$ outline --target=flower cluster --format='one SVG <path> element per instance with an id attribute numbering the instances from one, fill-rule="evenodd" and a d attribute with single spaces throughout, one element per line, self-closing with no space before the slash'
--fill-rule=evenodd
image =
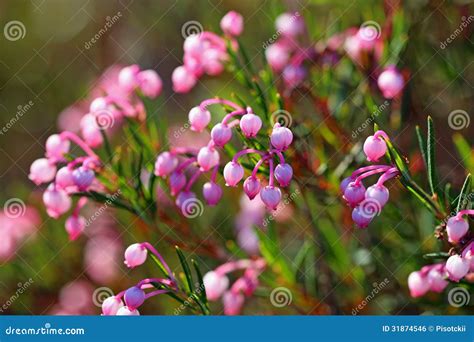
<path id="1" fill-rule="evenodd" d="M 389 196 L 389 190 L 383 185 L 386 181 L 397 176 L 399 172 L 397 168 L 389 165 L 370 165 L 359 169 L 355 171 L 341 182 L 340 189 L 346 202 L 353 208 L 352 215 L 353 221 L 361 228 L 367 227 L 375 216 L 379 215 L 384 205 L 388 202 Z M 369 162 L 376 162 L 386 153 L 387 149 L 386 143 L 384 139 L 390 139 L 384 131 L 379 130 L 373 136 L 369 136 L 366 140 L 363 148 Z M 376 183 L 366 189 L 361 180 L 376 174 L 382 174 Z"/>
<path id="2" fill-rule="evenodd" d="M 92 149 L 100 146 L 103 142 L 103 130 L 111 128 L 115 121 L 127 117 L 142 120 L 145 114 L 143 103 L 140 99 L 140 95 L 153 98 L 160 94 L 162 87 L 162 81 L 156 72 L 152 70 L 141 71 L 137 64 L 120 69 L 116 85 L 108 87 L 106 93 L 92 101 L 88 113 L 82 117 L 80 124 L 82 137 L 75 133 L 67 131 L 51 135 L 47 140 L 45 146 L 46 150 L 45 157 L 36 160 L 31 164 L 29 177 L 36 185 L 50 183 L 43 195 L 43 201 L 50 217 L 57 218 L 69 211 L 72 205 L 71 194 L 96 189 L 101 189 L 101 184 L 96 181 L 96 174 L 103 167 L 100 158 Z M 71 240 L 76 239 L 84 230 L 86 223 L 85 219 L 79 215 L 81 209 L 86 203 L 88 199 L 80 198 L 72 214 L 66 221 L 66 228 Z M 81 149 L 84 154 L 75 157 L 72 143 Z"/>
<path id="3" fill-rule="evenodd" d="M 211 172 L 210 181 L 204 184 L 202 192 L 207 205 L 216 205 L 222 197 L 222 188 L 215 182 L 220 163 L 220 157 L 218 149 L 223 147 L 233 138 L 232 128 L 239 126 L 242 134 L 247 140 L 256 138 L 262 127 L 262 120 L 253 111 L 251 107 L 244 108 L 230 101 L 221 99 L 208 99 L 189 111 L 189 121 L 191 129 L 197 132 L 202 132 L 209 124 L 211 120 L 211 114 L 207 108 L 209 105 L 220 104 L 232 108 L 231 112 L 224 117 L 221 122 L 215 125 L 211 131 L 211 138 L 208 144 L 198 150 L 191 148 L 175 148 L 160 154 L 157 158 L 155 165 L 155 175 L 161 177 L 169 177 L 169 184 L 172 195 L 176 196 L 176 203 L 184 215 L 188 216 L 193 208 L 196 201 L 196 195 L 190 188 L 202 173 Z M 243 185 L 244 191 L 251 200 L 259 194 L 262 200 L 269 209 L 275 209 L 281 199 L 281 191 L 275 184 L 275 178 L 281 187 L 285 187 L 289 185 L 293 175 L 293 171 L 290 165 L 286 163 L 283 154 L 294 138 L 291 130 L 276 123 L 270 135 L 270 148 L 266 151 L 250 148 L 246 148 L 236 153 L 223 169 L 223 176 L 227 186 L 234 187 L 244 178 L 244 169 L 238 159 L 247 154 L 256 154 L 261 158 L 256 164 L 250 176 L 245 180 Z M 261 182 L 256 173 L 264 163 L 269 165 L 269 174 L 268 185 L 262 186 Z M 188 181 L 185 173 L 185 169 L 190 169 L 191 174 Z M 274 161 L 274 156 L 278 157 L 279 163 L 275 168 Z"/>
<path id="4" fill-rule="evenodd" d="M 147 242 L 143 243 L 136 243 L 129 246 L 125 252 L 125 263 L 130 269 L 141 265 L 146 261 L 148 252 L 151 252 L 160 262 L 167 273 L 168 278 L 147 278 L 140 281 L 134 286 L 113 296 L 109 297 L 102 302 L 102 315 L 111 315 L 128 316 L 139 315 L 138 308 L 148 299 L 154 296 L 167 293 L 171 291 L 178 290 L 177 283 L 170 268 L 163 258 L 153 246 Z M 162 286 L 164 289 L 156 289 L 157 286 Z M 154 289 L 153 291 L 145 292 L 148 289 Z"/>
<path id="5" fill-rule="evenodd" d="M 446 225 L 446 230 L 448 241 L 454 246 L 453 251 L 445 263 L 425 266 L 419 271 L 412 272 L 409 276 L 408 283 L 412 297 L 419 297 L 425 295 L 428 291 L 441 292 L 448 285 L 448 281 L 457 282 L 474 274 L 474 241 L 472 241 L 472 234 L 469 233 L 469 225 L 467 220 L 462 216 L 466 216 L 474 215 L 474 210 L 461 210 L 454 216 L 448 219 Z"/>
<path id="6" fill-rule="evenodd" d="M 240 314 L 245 301 L 245 297 L 249 297 L 253 295 L 259 283 L 258 277 L 263 271 L 266 266 L 264 259 L 259 258 L 254 260 L 247 259 L 228 262 L 205 274 L 203 280 L 208 300 L 215 301 L 222 298 L 225 315 L 236 315 Z M 229 289 L 230 282 L 227 274 L 239 270 L 244 270 L 243 275 L 236 280 Z"/>
<path id="7" fill-rule="evenodd" d="M 292 13 L 284 13 L 277 17 L 275 24 L 278 36 L 278 39 L 267 47 L 265 51 L 266 60 L 274 72 L 281 73 L 284 83 L 287 88 L 291 89 L 299 85 L 307 75 L 307 71 L 304 65 L 305 60 L 315 59 L 314 50 L 312 45 L 305 46 L 299 41 L 306 32 L 306 26 L 302 16 L 297 12 Z"/>
<path id="8" fill-rule="evenodd" d="M 173 90 L 178 93 L 187 93 L 195 86 L 199 78 L 206 74 L 212 76 L 216 76 L 223 72 L 224 68 L 224 64 L 228 59 L 226 40 L 212 32 L 205 31 L 195 34 L 189 35 L 184 42 L 184 54 L 183 61 L 184 65 L 178 67 L 173 71 L 172 76 Z M 231 11 L 222 18 L 220 25 L 222 30 L 229 39 L 239 36 L 243 30 L 243 17 L 235 11 Z M 236 45 L 233 40 L 233 45 Z"/>

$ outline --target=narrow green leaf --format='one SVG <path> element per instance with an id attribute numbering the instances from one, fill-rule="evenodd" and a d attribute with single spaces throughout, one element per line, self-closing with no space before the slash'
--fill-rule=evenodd
<path id="1" fill-rule="evenodd" d="M 458 201 L 456 209 L 456 212 L 460 212 L 459 211 L 464 209 L 471 202 L 470 197 L 472 197 L 471 194 L 471 174 L 468 174 L 465 180 L 462 188 L 460 193 L 458 197 Z"/>
<path id="2" fill-rule="evenodd" d="M 450 254 L 446 252 L 434 252 L 436 253 L 431 253 L 425 254 L 424 253 L 423 258 L 428 259 L 445 259 L 449 258 Z"/>
<path id="3" fill-rule="evenodd" d="M 428 122 L 427 143 L 426 154 L 427 162 L 427 166 L 428 180 L 431 192 L 433 196 L 436 195 L 440 196 L 439 189 L 439 182 L 437 176 L 435 161 L 435 135 L 434 126 L 432 118 L 428 115 L 427 124 Z"/>
<path id="4" fill-rule="evenodd" d="M 184 255 L 178 246 L 175 246 L 176 251 L 178 255 L 179 259 L 186 277 L 187 285 L 189 291 L 191 294 L 194 290 L 194 287 L 192 275 L 188 264 Z"/>
<path id="5" fill-rule="evenodd" d="M 199 284 L 198 291 L 199 289 L 198 293 L 200 297 L 202 302 L 207 306 L 207 297 L 202 274 L 199 268 L 198 262 L 193 259 L 191 261 L 195 270 L 198 280 Z"/>
<path id="6" fill-rule="evenodd" d="M 424 163 L 426 171 L 427 169 L 428 171 L 426 151 L 426 147 L 423 135 L 422 136 L 421 130 L 419 126 L 416 126 L 416 133 L 420 150 Z"/>

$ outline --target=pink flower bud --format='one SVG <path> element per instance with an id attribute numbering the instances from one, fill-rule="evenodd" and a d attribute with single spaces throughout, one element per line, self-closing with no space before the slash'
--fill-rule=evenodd
<path id="1" fill-rule="evenodd" d="M 211 133 L 212 140 L 213 140 L 216 146 L 220 146 L 221 147 L 228 143 L 232 137 L 232 130 L 227 125 L 220 123 L 218 123 L 212 128 Z"/>
<path id="2" fill-rule="evenodd" d="M 200 107 L 201 106 L 196 106 L 191 109 L 188 116 L 191 127 L 191 130 L 199 132 L 201 132 L 206 128 L 209 123 L 211 119 L 211 115 L 209 111 Z"/>
<path id="3" fill-rule="evenodd" d="M 223 62 L 226 60 L 226 55 L 221 51 L 217 49 L 208 49 L 203 53 L 202 62 L 205 72 L 209 75 L 214 76 L 218 75 L 224 71 L 224 66 Z"/>
<path id="4" fill-rule="evenodd" d="M 462 258 L 469 261 L 470 265 L 470 271 L 473 272 L 474 272 L 474 242 L 472 242 L 463 250 L 462 254 Z"/>
<path id="5" fill-rule="evenodd" d="M 445 280 L 444 272 L 442 272 L 438 269 L 437 268 L 433 268 L 428 272 L 427 277 L 430 286 L 430 290 L 434 292 L 440 293 L 446 288 L 449 283 L 447 280 Z"/>
<path id="6" fill-rule="evenodd" d="M 387 146 L 385 141 L 381 138 L 379 137 L 369 136 L 364 143 L 363 148 L 364 151 L 366 155 L 369 162 L 377 162 L 380 158 L 384 156 L 387 150 Z"/>
<path id="7" fill-rule="evenodd" d="M 121 88 L 125 89 L 127 91 L 131 91 L 135 89 L 139 84 L 138 73 L 139 75 L 140 69 L 138 65 L 129 65 L 131 66 L 124 67 L 119 73 L 118 78 L 118 82 Z"/>
<path id="8" fill-rule="evenodd" d="M 202 171 L 207 171 L 219 164 L 220 159 L 218 151 L 216 149 L 212 147 L 204 146 L 199 151 L 197 157 L 197 161 Z"/>
<path id="9" fill-rule="evenodd" d="M 103 143 L 103 138 L 96 120 L 96 117 L 92 114 L 87 114 L 82 117 L 80 124 L 82 136 L 87 144 L 93 148 L 98 147 Z"/>
<path id="10" fill-rule="evenodd" d="M 111 296 L 106 299 L 102 302 L 102 315 L 116 315 L 119 309 L 120 309 L 124 306 L 121 299 L 120 299 L 115 296 Z"/>
<path id="11" fill-rule="evenodd" d="M 260 118 L 256 115 L 252 113 L 248 113 L 244 115 L 243 115 L 240 121 L 240 127 L 244 136 L 248 138 L 252 138 L 256 136 L 261 128 L 262 126 L 262 122 Z"/>
<path id="12" fill-rule="evenodd" d="M 287 87 L 292 88 L 293 88 L 299 85 L 303 81 L 307 74 L 307 73 L 304 67 L 300 65 L 291 65 L 291 64 L 284 68 L 282 75 L 284 81 Z"/>
<path id="13" fill-rule="evenodd" d="M 400 94 L 404 86 L 404 79 L 402 75 L 395 66 L 390 66 L 381 73 L 378 78 L 377 83 L 382 93 L 385 98 L 391 99 L 395 97 Z"/>
<path id="14" fill-rule="evenodd" d="M 223 32 L 231 36 L 240 36 L 243 31 L 244 22 L 243 19 L 242 15 L 234 11 L 230 11 L 222 18 L 220 22 L 220 26 Z"/>
<path id="15" fill-rule="evenodd" d="M 356 225 L 360 228 L 367 228 L 370 223 L 374 215 L 373 213 L 369 212 L 365 212 L 363 207 L 359 206 L 357 206 L 353 209 L 352 214 L 352 219 Z"/>
<path id="16" fill-rule="evenodd" d="M 138 310 L 136 309 L 132 310 L 127 307 L 128 306 L 124 306 L 120 308 L 119 308 L 116 315 L 119 316 L 138 316 L 140 315 Z"/>
<path id="17" fill-rule="evenodd" d="M 106 98 L 104 97 L 96 97 L 91 103 L 89 107 L 89 109 L 90 113 L 94 114 L 98 112 L 101 112 L 108 109 L 108 102 Z"/>
<path id="18" fill-rule="evenodd" d="M 231 291 L 226 291 L 223 296 L 224 314 L 227 315 L 239 315 L 241 312 L 244 302 L 245 299 L 243 294 L 239 293 L 234 293 Z"/>
<path id="19" fill-rule="evenodd" d="M 260 192 L 260 195 L 261 199 L 268 209 L 272 210 L 276 210 L 277 207 L 280 202 L 282 197 L 280 189 L 277 187 L 271 186 L 267 186 L 263 188 L 262 188 Z"/>
<path id="20" fill-rule="evenodd" d="M 186 183 L 186 177 L 184 173 L 179 171 L 178 172 L 174 171 L 176 172 L 172 172 L 169 178 L 169 182 L 170 190 L 172 196 L 175 196 L 185 187 Z"/>
<path id="21" fill-rule="evenodd" d="M 229 186 L 233 187 L 237 185 L 243 177 L 244 175 L 244 170 L 242 166 L 240 164 L 233 161 L 231 161 L 225 165 L 223 172 L 223 175 L 226 182 L 226 185 Z"/>
<path id="22" fill-rule="evenodd" d="M 365 198 L 368 200 L 375 201 L 375 202 L 379 209 L 381 209 L 387 202 L 389 198 L 389 191 L 385 186 L 376 184 L 371 186 L 366 190 L 365 194 Z"/>
<path id="23" fill-rule="evenodd" d="M 83 166 L 81 166 L 73 171 L 72 174 L 73 179 L 74 183 L 78 188 L 78 189 L 82 191 L 87 189 L 92 183 L 95 178 L 95 174 L 93 170 L 90 169 Z"/>
<path id="24" fill-rule="evenodd" d="M 446 263 L 446 270 L 448 273 L 449 278 L 453 281 L 457 282 L 461 279 L 469 272 L 470 266 L 470 261 L 466 259 L 464 259 L 459 255 L 453 255 L 448 258 L 448 259 Z"/>
<path id="25" fill-rule="evenodd" d="M 125 301 L 127 307 L 131 310 L 137 309 L 139 307 L 144 303 L 145 299 L 145 293 L 142 289 L 137 286 L 133 286 L 125 291 L 124 297 L 124 301 Z"/>
<path id="26" fill-rule="evenodd" d="M 72 203 L 71 199 L 65 191 L 61 189 L 54 187 L 52 183 L 48 188 L 43 195 L 43 201 L 46 207 L 49 216 L 56 219 L 70 209 Z"/>
<path id="27" fill-rule="evenodd" d="M 304 33 L 305 29 L 305 24 L 303 19 L 298 12 L 293 13 L 284 13 L 278 16 L 276 20 L 275 24 L 277 31 L 286 36 L 295 37 Z"/>
<path id="28" fill-rule="evenodd" d="M 186 70 L 197 78 L 199 78 L 203 73 L 204 75 L 204 66 L 201 60 L 203 60 L 202 59 L 201 55 L 197 56 L 195 55 L 185 54 L 183 60 Z"/>
<path id="29" fill-rule="evenodd" d="M 280 185 L 280 186 L 285 187 L 289 185 L 292 179 L 293 175 L 293 170 L 291 166 L 289 164 L 285 163 L 286 164 L 278 164 L 275 169 L 274 173 L 276 179 Z"/>
<path id="30" fill-rule="evenodd" d="M 354 206 L 361 202 L 365 197 L 365 192 L 366 190 L 362 182 L 357 183 L 353 181 L 348 184 L 344 193 L 344 199 L 352 206 Z"/>
<path id="31" fill-rule="evenodd" d="M 162 81 L 158 74 L 153 70 L 147 70 L 140 72 L 137 76 L 139 84 L 139 87 L 142 93 L 146 96 L 153 99 L 160 95 L 162 88 Z"/>
<path id="32" fill-rule="evenodd" d="M 261 185 L 259 179 L 255 177 L 251 176 L 249 176 L 244 182 L 243 187 L 244 191 L 251 201 L 252 200 L 257 196 L 257 195 L 260 191 Z"/>
<path id="33" fill-rule="evenodd" d="M 213 206 L 217 204 L 220 200 L 222 196 L 223 192 L 221 187 L 217 184 L 214 182 L 206 182 L 203 186 L 203 196 L 206 201 L 207 205 Z"/>
<path id="34" fill-rule="evenodd" d="M 266 48 L 265 53 L 266 58 L 268 63 L 273 70 L 278 72 L 282 70 L 288 63 L 290 55 L 288 49 L 284 44 L 275 43 Z"/>
<path id="35" fill-rule="evenodd" d="M 142 265 L 146 260 L 147 256 L 147 250 L 143 245 L 139 243 L 136 243 L 131 245 L 126 249 L 124 254 L 125 260 L 124 262 L 127 267 L 132 268 Z"/>
<path id="36" fill-rule="evenodd" d="M 213 301 L 219 299 L 224 292 L 228 289 L 229 284 L 229 280 L 226 275 L 221 275 L 214 271 L 210 271 L 204 275 L 203 280 L 208 300 Z"/>
<path id="37" fill-rule="evenodd" d="M 351 177 L 346 177 L 348 178 L 343 179 L 340 184 L 340 190 L 343 195 L 349 183 L 353 182 L 355 180 Z"/>
<path id="38" fill-rule="evenodd" d="M 272 146 L 281 151 L 286 150 L 291 143 L 293 139 L 293 135 L 290 129 L 289 129 L 285 127 L 281 126 L 277 123 L 273 128 L 270 138 Z"/>
<path id="39" fill-rule="evenodd" d="M 459 242 L 462 239 L 469 229 L 469 225 L 467 221 L 463 218 L 460 216 L 456 216 L 449 218 L 447 222 L 446 229 L 448 237 L 449 242 L 455 244 Z"/>
<path id="40" fill-rule="evenodd" d="M 175 169 L 178 165 L 178 158 L 173 154 L 169 152 L 164 152 L 159 155 L 158 155 L 157 159 L 155 163 L 155 168 L 154 172 L 156 176 L 164 177 L 168 175 L 175 170 Z"/>
<path id="41" fill-rule="evenodd" d="M 85 229 L 86 221 L 83 216 L 73 215 L 66 220 L 65 225 L 66 232 L 67 232 L 69 236 L 69 240 L 73 241 L 77 239 L 82 233 Z"/>
<path id="42" fill-rule="evenodd" d="M 408 286 L 410 290 L 410 295 L 415 298 L 420 297 L 424 295 L 428 292 L 430 288 L 430 284 L 428 280 L 425 276 L 423 276 L 421 272 L 417 271 L 410 273 L 409 277 L 408 278 Z"/>
<path id="43" fill-rule="evenodd" d="M 179 66 L 173 71 L 172 76 L 173 90 L 178 93 L 186 93 L 190 91 L 195 85 L 197 81 L 196 77 L 191 73 L 183 66 Z"/>
<path id="44" fill-rule="evenodd" d="M 60 188 L 65 189 L 68 187 L 76 185 L 74 183 L 74 182 L 72 174 L 73 170 L 66 166 L 58 170 L 56 174 L 55 182 L 56 186 Z"/>
<path id="45" fill-rule="evenodd" d="M 186 55 L 200 56 L 203 52 L 205 48 L 205 47 L 202 40 L 200 35 L 198 34 L 194 34 L 186 37 L 186 38 L 183 45 L 184 51 Z"/>
<path id="46" fill-rule="evenodd" d="M 70 144 L 69 140 L 61 138 L 61 136 L 57 134 L 53 134 L 47 139 L 46 144 L 46 157 L 53 160 L 62 160 L 65 154 L 69 152 Z"/>
<path id="47" fill-rule="evenodd" d="M 55 165 L 51 163 L 47 158 L 41 158 L 34 161 L 31 166 L 30 169 L 29 179 L 37 185 L 51 181 L 54 179 L 57 169 Z"/>

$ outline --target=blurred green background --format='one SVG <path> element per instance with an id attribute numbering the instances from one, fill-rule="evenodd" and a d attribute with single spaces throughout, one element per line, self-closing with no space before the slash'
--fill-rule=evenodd
<path id="1" fill-rule="evenodd" d="M 474 124 L 462 131 L 452 131 L 447 124 L 447 117 L 454 109 L 474 113 L 474 40 L 472 23 L 444 49 L 439 46 L 458 27 L 463 17 L 469 18 L 474 8 L 473 1 L 412 0 L 408 1 L 236 1 L 173 1 L 131 0 L 109 1 L 39 0 L 1 0 L 0 5 L 0 27 L 13 20 L 21 21 L 25 29 L 25 37 L 13 42 L 0 35 L 0 126 L 5 126 L 23 105 L 34 103 L 5 134 L 0 135 L 0 199 L 2 203 L 11 198 L 18 198 L 38 207 L 44 222 L 34 236 L 27 238 L 8 261 L 0 260 L 0 303 L 6 303 L 31 277 L 34 282 L 2 312 L 12 314 L 80 313 L 95 314 L 100 310 L 91 303 L 93 290 L 103 286 L 117 290 L 133 284 L 140 276 L 153 273 L 155 268 L 130 271 L 121 265 L 124 246 L 148 235 L 133 219 L 124 215 L 108 215 L 88 234 L 89 238 L 70 244 L 63 228 L 63 221 L 48 220 L 41 206 L 41 193 L 27 178 L 30 163 L 44 153 L 44 142 L 49 135 L 58 131 L 58 116 L 64 109 L 86 97 L 94 82 L 109 66 L 135 63 L 157 70 L 164 82 L 164 93 L 156 103 L 156 115 L 166 117 L 169 122 L 179 124 L 185 121 L 188 110 L 202 99 L 218 95 L 224 97 L 243 90 L 229 74 L 207 79 L 187 95 L 173 94 L 170 79 L 173 69 L 182 63 L 182 25 L 195 19 L 207 30 L 218 31 L 220 17 L 233 8 L 245 17 L 245 31 L 241 39 L 258 65 L 262 59 L 262 44 L 275 33 L 274 18 L 285 10 L 296 10 L 303 14 L 315 41 L 326 39 L 335 33 L 371 19 L 382 24 L 390 7 L 401 6 L 408 42 L 397 63 L 411 72 L 409 108 L 401 106 L 388 122 L 397 132 L 404 128 L 404 133 L 397 136 L 397 143 L 415 159 L 414 124 L 425 125 L 426 115 L 433 115 L 437 128 L 437 143 L 440 178 L 458 188 L 462 183 L 466 169 L 473 171 L 473 158 L 462 160 L 458 151 L 463 143 L 472 151 Z M 431 238 L 434 221 L 423 209 L 415 208 L 411 198 L 394 190 L 393 203 L 368 232 L 348 233 L 348 223 L 334 222 L 329 218 L 321 219 L 320 225 L 334 228 L 322 229 L 335 244 L 334 255 L 328 255 L 328 266 L 334 268 L 338 281 L 335 288 L 333 301 L 344 303 L 343 307 L 329 313 L 347 313 L 371 291 L 373 283 L 389 278 L 389 285 L 365 309 L 364 313 L 380 314 L 447 313 L 464 311 L 448 307 L 443 293 L 414 301 L 408 296 L 405 277 L 425 263 L 419 256 L 406 261 L 406 255 L 419 255 L 437 248 L 436 240 Z M 370 114 L 362 100 L 347 89 L 347 93 L 330 94 L 333 114 L 348 131 L 365 120 Z M 274 311 L 263 296 L 248 304 L 245 314 L 300 313 L 296 310 Z M 145 313 L 173 314 L 176 304 L 165 298 L 146 303 Z M 109 276 L 89 270 L 84 266 L 104 258 L 112 259 L 102 267 L 112 269 Z M 120 17 L 89 49 L 85 47 L 111 17 Z M 214 209 L 203 224 L 218 225 L 227 209 Z M 295 255 L 301 244 L 285 235 L 282 240 L 289 255 Z M 294 230 L 290 234 L 299 237 L 303 232 L 292 223 L 293 218 L 281 225 Z M 231 239 L 233 221 L 228 221 L 222 226 L 223 236 Z M 398 223 L 402 212 L 409 218 L 386 235 L 384 229 Z M 342 205 L 338 203 L 328 209 L 334 219 L 340 214 Z M 204 256 L 202 262 L 207 265 L 217 264 Z M 316 88 L 323 80 L 316 75 L 314 81 Z M 239 208 L 234 204 L 229 211 L 236 214 Z M 347 83 L 356 82 L 359 76 L 354 75 Z M 107 256 L 102 256 L 101 250 L 108 250 Z M 323 204 L 331 199 L 319 198 Z"/>

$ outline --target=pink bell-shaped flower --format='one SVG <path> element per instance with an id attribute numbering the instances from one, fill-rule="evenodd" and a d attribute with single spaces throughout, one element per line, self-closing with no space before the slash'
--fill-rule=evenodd
<path id="1" fill-rule="evenodd" d="M 73 241 L 77 239 L 83 232 L 85 228 L 86 224 L 86 221 L 84 217 L 77 215 L 72 215 L 66 220 L 65 225 L 66 232 L 67 232 L 69 236 L 69 240 Z"/>
<path id="2" fill-rule="evenodd" d="M 305 24 L 303 19 L 298 12 L 293 13 L 284 13 L 280 15 L 276 18 L 275 24 L 277 31 L 286 36 L 294 38 L 304 33 L 305 29 Z"/>
<path id="3" fill-rule="evenodd" d="M 366 190 L 365 194 L 365 198 L 374 202 L 375 202 L 379 209 L 381 209 L 387 202 L 389 198 L 389 191 L 385 186 L 376 184 L 371 186 Z"/>
<path id="4" fill-rule="evenodd" d="M 344 198 L 350 205 L 354 207 L 355 206 L 359 203 L 364 200 L 366 190 L 362 182 L 357 183 L 354 181 L 348 184 L 344 192 Z"/>
<path id="5" fill-rule="evenodd" d="M 73 170 L 66 166 L 63 167 L 57 171 L 55 179 L 55 183 L 57 187 L 64 189 L 75 185 L 74 182 L 73 175 L 72 177 Z"/>
<path id="6" fill-rule="evenodd" d="M 56 219 L 70 209 L 72 204 L 71 198 L 68 195 L 64 190 L 57 188 L 56 189 L 52 183 L 48 188 L 43 195 L 43 201 L 46 207 L 49 216 Z"/>
<path id="7" fill-rule="evenodd" d="M 157 159 L 155 163 L 155 168 L 154 172 L 156 176 L 164 177 L 170 174 L 178 165 L 178 158 L 173 154 L 169 152 L 164 152 L 159 155 L 158 155 Z"/>
<path id="8" fill-rule="evenodd" d="M 189 122 L 191 126 L 191 130 L 199 132 L 201 132 L 206 128 L 209 123 L 211 119 L 211 115 L 209 111 L 206 109 L 199 107 L 201 106 L 196 106 L 191 109 L 188 116 Z"/>
<path id="9" fill-rule="evenodd" d="M 359 205 L 354 208 L 352 212 L 352 219 L 356 225 L 360 228 L 364 228 L 368 227 L 368 226 L 372 220 L 374 215 L 372 212 L 365 212 L 364 207 Z"/>
<path id="10" fill-rule="evenodd" d="M 234 11 L 230 11 L 221 19 L 220 26 L 222 30 L 224 33 L 235 37 L 240 36 L 243 31 L 244 22 L 243 19 L 242 15 Z"/>
<path id="11" fill-rule="evenodd" d="M 178 93 L 187 93 L 195 86 L 197 82 L 197 78 L 183 66 L 179 66 L 173 71 L 172 76 L 173 90 Z"/>
<path id="12" fill-rule="evenodd" d="M 268 186 L 262 188 L 260 192 L 260 196 L 262 201 L 266 206 L 268 209 L 272 210 L 276 210 L 277 207 L 281 200 L 282 195 L 280 189 L 277 187 L 268 185 Z"/>
<path id="13" fill-rule="evenodd" d="M 146 96 L 153 99 L 160 95 L 162 88 L 162 81 L 158 74 L 153 70 L 147 70 L 140 72 L 137 76 L 139 87 L 142 93 Z"/>
<path id="14" fill-rule="evenodd" d="M 229 279 L 224 275 L 219 274 L 219 273 L 214 271 L 210 271 L 204 275 L 203 280 L 208 300 L 214 301 L 220 298 L 224 292 L 228 289 L 229 283 Z"/>
<path id="15" fill-rule="evenodd" d="M 136 309 L 132 310 L 126 306 L 122 306 L 124 307 L 119 308 L 116 314 L 118 316 L 138 316 L 140 315 L 138 310 Z"/>
<path id="16" fill-rule="evenodd" d="M 131 91 L 135 89 L 139 84 L 138 75 L 140 71 L 140 69 L 138 65 L 134 64 L 123 68 L 120 71 L 118 75 L 118 82 L 120 86 L 120 87 L 127 91 Z"/>
<path id="17" fill-rule="evenodd" d="M 244 182 L 243 187 L 244 191 L 251 201 L 252 200 L 258 195 L 259 191 L 260 193 L 261 185 L 259 179 L 255 177 L 251 176 L 249 176 Z"/>
<path id="18" fill-rule="evenodd" d="M 110 296 L 102 302 L 102 315 L 106 316 L 111 315 L 116 315 L 119 309 L 120 309 L 124 306 L 122 301 L 121 299 L 116 297 L 117 296 Z"/>
<path id="19" fill-rule="evenodd" d="M 53 134 L 47 139 L 46 144 L 46 158 L 54 160 L 62 160 L 65 154 L 69 152 L 70 144 L 69 140 L 61 138 L 60 134 Z"/>
<path id="20" fill-rule="evenodd" d="M 242 166 L 238 163 L 233 161 L 231 161 L 225 165 L 223 172 L 223 175 L 226 182 L 226 185 L 229 186 L 233 187 L 237 185 L 243 177 L 244 175 L 244 170 Z"/>
<path id="21" fill-rule="evenodd" d="M 78 189 L 82 191 L 85 190 L 91 185 L 95 178 L 95 174 L 93 170 L 90 169 L 83 166 L 82 166 L 72 171 L 72 176 L 74 183 L 78 188 Z"/>
<path id="22" fill-rule="evenodd" d="M 277 123 L 273 128 L 270 138 L 272 146 L 278 150 L 282 151 L 286 150 L 291 143 L 293 139 L 293 135 L 290 129 L 289 129 L 285 127 L 281 126 Z"/>
<path id="23" fill-rule="evenodd" d="M 216 146 L 220 146 L 221 147 L 228 143 L 232 137 L 232 130 L 227 125 L 220 123 L 218 123 L 212 128 L 211 133 L 212 140 L 213 140 Z"/>
<path id="24" fill-rule="evenodd" d="M 283 164 L 278 164 L 275 169 L 275 177 L 278 182 L 280 186 L 285 187 L 289 185 L 292 179 L 293 175 L 293 170 L 292 168 L 289 164 L 285 163 Z"/>
<path id="25" fill-rule="evenodd" d="M 184 173 L 180 171 L 175 171 L 170 174 L 169 180 L 170 192 L 172 196 L 175 196 L 182 191 L 186 184 L 186 177 Z"/>
<path id="26" fill-rule="evenodd" d="M 430 284 L 428 280 L 425 276 L 423 276 L 421 272 L 417 271 L 410 273 L 409 277 L 408 278 L 408 286 L 410 291 L 410 295 L 415 298 L 420 297 L 424 295 L 428 292 L 430 288 Z"/>
<path id="27" fill-rule="evenodd" d="M 51 163 L 47 158 L 41 158 L 34 161 L 31 166 L 30 169 L 29 179 L 37 185 L 48 182 L 53 180 L 56 174 L 57 169 L 55 165 Z"/>
<path id="28" fill-rule="evenodd" d="M 452 255 L 447 259 L 446 264 L 446 270 L 450 279 L 453 281 L 457 282 L 461 279 L 469 272 L 470 268 L 470 261 L 461 257 L 460 255 Z"/>
<path id="29" fill-rule="evenodd" d="M 245 299 L 243 294 L 239 293 L 235 293 L 232 291 L 228 291 L 224 293 L 223 298 L 224 314 L 227 315 L 239 315 L 241 312 L 244 302 Z"/>
<path id="30" fill-rule="evenodd" d="M 127 307 L 131 310 L 137 309 L 139 307 L 144 303 L 145 299 L 145 293 L 142 289 L 137 286 L 133 286 L 125 291 L 124 297 L 124 301 L 125 301 Z"/>
<path id="31" fill-rule="evenodd" d="M 202 171 L 208 171 L 215 166 L 219 164 L 220 157 L 218 152 L 214 147 L 204 146 L 199 151 L 197 157 L 197 161 Z"/>
<path id="32" fill-rule="evenodd" d="M 206 201 L 207 205 L 213 206 L 217 204 L 220 200 L 222 196 L 223 192 L 222 188 L 217 184 L 216 183 L 211 181 L 212 182 L 206 182 L 203 186 L 203 196 Z"/>
<path id="33" fill-rule="evenodd" d="M 248 138 L 252 138 L 256 136 L 261 128 L 262 126 L 262 122 L 259 116 L 256 115 L 252 113 L 248 113 L 244 115 L 243 115 L 240 121 L 240 127 L 244 136 Z"/>
<path id="34" fill-rule="evenodd" d="M 456 244 L 465 236 L 469 229 L 469 225 L 467 221 L 461 216 L 455 216 L 450 218 L 449 218 L 446 225 L 446 229 L 448 237 L 449 242 L 455 244 Z"/>
<path id="35" fill-rule="evenodd" d="M 385 98 L 391 99 L 399 95 L 403 89 L 404 85 L 404 80 L 403 76 L 398 69 L 394 66 L 390 66 L 385 69 L 378 77 L 377 83 L 382 93 Z"/>
<path id="36" fill-rule="evenodd" d="M 143 245 L 139 243 L 136 243 L 131 245 L 126 249 L 124 254 L 125 260 L 124 262 L 127 267 L 132 268 L 142 265 L 146 260 L 147 256 L 147 250 Z"/>
<path id="37" fill-rule="evenodd" d="M 366 154 L 368 162 L 377 162 L 380 158 L 384 156 L 387 150 L 387 146 L 385 141 L 382 138 L 373 136 L 369 136 L 364 143 L 363 148 L 365 154 Z"/>

